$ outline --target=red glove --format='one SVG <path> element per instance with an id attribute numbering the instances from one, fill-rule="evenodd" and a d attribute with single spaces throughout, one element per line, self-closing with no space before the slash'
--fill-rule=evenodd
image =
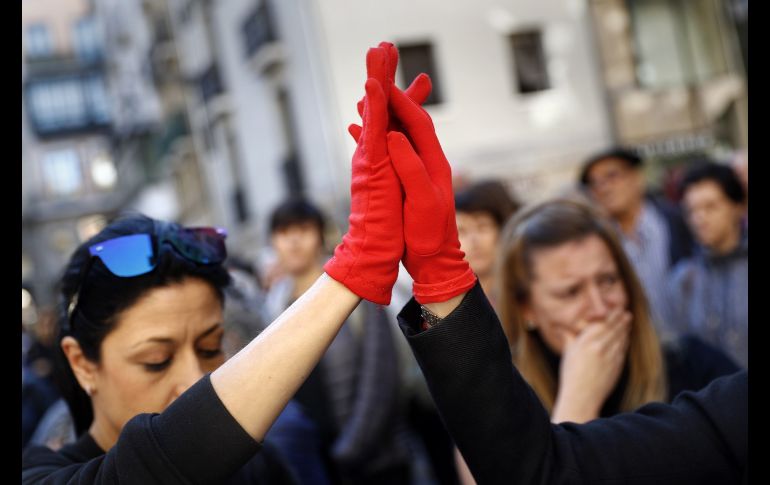
<path id="1" fill-rule="evenodd" d="M 405 91 L 408 96 L 419 105 L 423 104 L 430 94 L 432 87 L 430 79 L 427 74 L 421 73 L 415 78 L 411 84 Z M 389 94 L 390 86 L 395 84 L 395 75 L 398 62 L 398 52 L 393 44 L 386 42 L 380 42 L 379 47 L 385 49 L 389 58 L 389 69 L 385 76 L 387 85 L 383 84 L 383 88 L 384 92 Z M 358 143 L 362 129 L 360 125 L 351 124 L 348 129 L 354 140 Z M 403 128 L 394 117 L 389 117 L 388 131 L 403 131 Z M 362 98 L 357 104 L 357 109 L 359 114 L 363 119 L 365 103 L 365 98 Z"/>
<path id="2" fill-rule="evenodd" d="M 359 296 L 378 304 L 389 304 L 392 288 L 398 275 L 398 263 L 404 251 L 402 220 L 402 195 L 398 178 L 393 170 L 387 150 L 386 131 L 388 124 L 388 100 L 382 86 L 392 86 L 392 76 L 388 79 L 389 73 L 395 72 L 395 67 L 390 65 L 391 57 L 385 48 L 377 47 L 367 51 L 367 76 L 363 126 L 352 161 L 351 196 L 351 213 L 349 217 L 349 230 L 324 268 L 327 274 L 344 285 Z"/>
<path id="3" fill-rule="evenodd" d="M 467 291 L 475 285 L 476 278 L 460 249 L 455 216 L 454 198 L 452 188 L 451 168 L 441 148 L 431 119 L 427 112 L 394 85 L 390 95 L 390 104 L 395 115 L 402 124 L 414 144 L 416 152 L 404 134 L 397 132 L 388 132 L 388 149 L 394 166 L 405 192 L 404 209 L 404 236 L 406 247 L 403 263 L 414 280 L 413 293 L 416 300 L 421 304 L 445 301 Z"/>

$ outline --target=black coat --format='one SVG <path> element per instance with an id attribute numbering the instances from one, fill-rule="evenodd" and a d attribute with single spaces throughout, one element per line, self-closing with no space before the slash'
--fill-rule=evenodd
<path id="1" fill-rule="evenodd" d="M 654 402 L 632 412 L 579 425 L 571 423 L 554 425 L 536 395 L 512 364 L 510 352 L 498 318 L 477 283 L 454 312 L 438 325 L 426 331 L 420 331 L 420 306 L 412 299 L 399 314 L 399 322 L 419 363 L 443 420 L 478 484 L 644 483 L 661 484 L 747 483 L 748 371 L 717 379 L 700 392 L 683 392 L 669 405 Z"/>
<path id="2" fill-rule="evenodd" d="M 117 443 L 105 454 L 86 432 L 78 441 L 55 452 L 45 447 L 36 446 L 28 448 L 22 455 L 22 483 L 79 484 L 170 484 L 174 483 L 197 484 L 246 483 L 292 484 L 296 482 L 277 454 L 269 448 L 264 448 L 243 429 L 226 409 L 211 385 L 207 375 L 176 400 L 161 414 L 141 414 L 129 420 L 123 429 Z"/>

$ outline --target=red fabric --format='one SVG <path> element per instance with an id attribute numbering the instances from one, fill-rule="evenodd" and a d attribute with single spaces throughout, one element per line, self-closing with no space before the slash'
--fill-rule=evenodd
<path id="1" fill-rule="evenodd" d="M 442 150 L 431 119 L 427 112 L 394 85 L 390 94 L 390 105 L 396 118 L 400 121 L 411 141 L 403 134 L 395 131 L 388 133 L 388 151 L 405 193 L 403 212 L 405 251 L 403 261 L 406 268 L 414 280 L 413 293 L 418 303 L 442 302 L 467 291 L 474 286 L 476 279 L 460 248 L 456 223 L 451 168 Z"/>
<path id="2" fill-rule="evenodd" d="M 402 194 L 399 181 L 392 167 L 387 150 L 386 131 L 388 124 L 388 103 L 387 96 L 395 74 L 397 54 L 393 45 L 383 43 L 379 47 L 370 49 L 367 54 L 367 78 L 362 129 L 352 161 L 351 194 L 351 209 L 348 232 L 335 250 L 334 255 L 324 266 L 325 272 L 359 296 L 378 304 L 389 304 L 392 290 L 398 274 L 398 264 L 404 250 L 402 219 Z"/>

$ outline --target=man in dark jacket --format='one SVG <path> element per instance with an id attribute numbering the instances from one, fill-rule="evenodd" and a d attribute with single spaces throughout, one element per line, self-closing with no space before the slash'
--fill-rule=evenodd
<path id="1" fill-rule="evenodd" d="M 742 223 L 745 212 L 745 193 L 736 175 L 730 167 L 713 163 L 706 163 L 694 166 L 686 173 L 681 184 L 682 204 L 689 224 L 698 242 L 698 248 L 694 255 L 678 263 L 671 275 L 669 291 L 670 316 L 667 320 L 682 333 L 692 333 L 725 351 L 743 367 L 748 368 L 748 234 Z"/>

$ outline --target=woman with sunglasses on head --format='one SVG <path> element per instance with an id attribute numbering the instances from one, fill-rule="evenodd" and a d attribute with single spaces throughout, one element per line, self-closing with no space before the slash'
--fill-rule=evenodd
<path id="1" fill-rule="evenodd" d="M 346 319 L 362 298 L 388 305 L 404 246 L 401 220 L 389 212 L 402 204 L 399 183 L 391 168 L 386 149 L 387 97 L 382 87 L 393 83 L 397 53 L 389 43 L 368 51 L 366 94 L 363 104 L 364 122 L 352 163 L 350 228 L 317 281 L 261 334 L 225 363 L 221 352 L 223 289 L 229 278 L 222 264 L 225 257 L 224 232 L 210 228 L 185 228 L 140 217 L 117 220 L 75 251 L 62 277 L 62 351 L 70 377 L 65 396 L 75 420 L 79 441 L 56 452 L 43 447 L 29 448 L 22 457 L 22 483 L 280 483 L 292 480 L 270 452 L 260 455 L 261 442 L 278 415 L 320 359 Z M 410 92 L 416 99 L 423 97 L 419 81 Z"/>
<path id="2" fill-rule="evenodd" d="M 198 386 L 197 396 L 175 406 L 183 411 L 157 416 L 170 422 L 153 429 L 157 421 L 145 413 L 160 413 L 205 375 L 222 366 L 225 357 L 222 350 L 224 291 L 231 279 L 223 264 L 226 257 L 224 230 L 212 228 L 187 228 L 137 215 L 118 218 L 74 252 L 61 280 L 60 359 L 57 369 L 59 385 L 73 419 L 78 440 L 55 453 L 45 448 L 31 448 L 23 457 L 22 481 L 33 483 L 45 477 L 63 483 L 71 480 L 87 482 L 165 480 L 175 476 L 174 453 L 183 454 L 187 460 L 207 463 L 211 446 L 222 446 L 220 451 L 229 454 L 225 433 L 235 433 L 241 441 L 254 447 L 257 443 L 227 418 L 225 409 L 213 402 L 211 383 L 203 380 Z M 291 475 L 271 448 L 266 447 L 232 474 L 236 483 L 294 483 Z M 206 426 L 194 423 L 195 414 L 203 418 L 222 427 L 209 429 L 211 443 L 187 443 L 188 449 L 172 444 L 196 427 L 205 433 Z M 203 466 L 195 476 L 206 480 L 209 467 Z M 188 424 L 181 420 L 185 415 L 192 421 Z"/>

